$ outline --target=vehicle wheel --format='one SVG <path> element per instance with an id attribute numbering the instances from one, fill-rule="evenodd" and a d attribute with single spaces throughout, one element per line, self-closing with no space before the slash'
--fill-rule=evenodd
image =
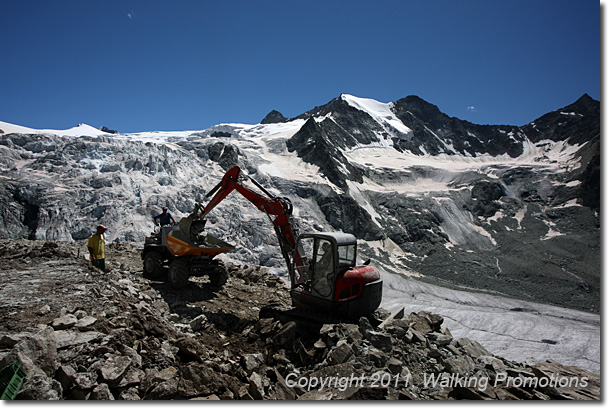
<path id="1" fill-rule="evenodd" d="M 190 275 L 188 263 L 186 261 L 179 259 L 172 261 L 169 267 L 169 272 L 168 276 L 171 286 L 176 289 L 183 289 L 187 286 L 189 277 Z"/>
<path id="2" fill-rule="evenodd" d="M 228 271 L 222 262 L 217 265 L 210 267 L 211 273 L 210 271 L 209 276 L 210 284 L 214 287 L 220 288 L 227 282 L 228 278 Z"/>
<path id="3" fill-rule="evenodd" d="M 163 266 L 163 258 L 159 253 L 155 252 L 148 252 L 145 256 L 143 262 L 143 277 L 154 280 L 158 280 L 163 278 L 165 274 L 165 270 Z"/>

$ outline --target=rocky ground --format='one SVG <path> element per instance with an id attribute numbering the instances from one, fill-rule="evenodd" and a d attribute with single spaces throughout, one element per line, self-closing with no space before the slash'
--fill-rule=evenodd
<path id="1" fill-rule="evenodd" d="M 124 244 L 110 244 L 107 249 L 109 272 L 103 273 L 93 268 L 83 257 L 87 248 L 79 243 L 0 239 L 0 368 L 18 359 L 29 375 L 17 398 L 38 400 L 71 399 L 109 400 L 172 399 L 218 400 L 284 399 L 293 400 L 346 399 L 600 399 L 600 375 L 551 361 L 539 363 L 517 363 L 492 355 L 478 341 L 453 338 L 449 329 L 442 327 L 443 317 L 427 312 L 377 311 L 375 317 L 352 323 L 336 323 L 315 327 L 265 314 L 269 305 L 289 306 L 288 289 L 281 280 L 258 267 L 228 265 L 231 277 L 222 289 L 215 289 L 204 279 L 191 279 L 190 289 L 178 292 L 163 282 L 156 282 L 143 278 L 138 248 Z"/>

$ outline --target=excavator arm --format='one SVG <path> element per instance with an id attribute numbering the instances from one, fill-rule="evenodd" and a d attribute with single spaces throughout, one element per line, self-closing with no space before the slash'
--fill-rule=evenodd
<path id="1" fill-rule="evenodd" d="M 268 216 L 274 227 L 292 281 L 294 281 L 294 271 L 292 261 L 293 256 L 299 262 L 301 258 L 300 252 L 296 249 L 296 237 L 289 218 L 292 213 L 292 205 L 288 198 L 275 197 L 257 182 L 253 179 L 246 175 L 264 194 L 262 195 L 253 191 L 240 183 L 241 169 L 236 166 L 226 172 L 220 183 L 215 186 L 205 197 L 201 202 L 196 205 L 193 213 L 202 219 L 233 191 L 235 190 L 241 194 L 257 208 Z M 202 202 L 212 197 L 204 208 Z"/>
<path id="2" fill-rule="evenodd" d="M 382 294 L 382 283 L 378 270 L 369 265 L 353 266 L 341 265 L 339 261 L 340 249 L 353 249 L 350 264 L 355 264 L 356 238 L 352 235 L 337 233 L 317 233 L 305 234 L 297 238 L 291 223 L 292 205 L 289 199 L 275 196 L 246 174 L 242 175 L 239 167 L 234 167 L 227 171 L 222 179 L 205 197 L 201 202 L 197 203 L 191 216 L 186 219 L 204 221 L 205 217 L 223 200 L 234 191 L 239 192 L 258 209 L 266 214 L 274 227 L 284 259 L 287 265 L 291 281 L 291 295 L 293 306 L 343 317 L 358 317 L 372 313 L 380 305 Z M 318 267 L 317 255 L 312 252 L 323 241 L 330 243 L 333 256 L 333 264 L 327 269 Z M 240 177 L 249 179 L 262 194 L 254 191 L 240 183 Z M 209 199 L 207 206 L 202 203 Z M 307 255 L 303 248 L 308 249 Z M 322 285 L 316 289 L 316 284 Z"/>

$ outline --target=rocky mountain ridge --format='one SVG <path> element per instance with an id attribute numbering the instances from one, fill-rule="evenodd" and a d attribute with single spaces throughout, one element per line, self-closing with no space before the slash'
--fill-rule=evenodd
<path id="1" fill-rule="evenodd" d="M 412 257 L 405 265 L 442 281 L 458 281 L 464 286 L 481 288 L 481 274 L 494 283 L 500 274 L 514 277 L 525 285 L 510 293 L 517 298 L 537 286 L 530 280 L 528 271 L 548 271 L 553 286 L 563 287 L 565 282 L 578 277 L 575 289 L 587 289 L 580 297 L 572 292 L 562 299 L 591 299 L 591 284 L 596 283 L 599 272 L 600 115 L 598 102 L 585 95 L 572 104 L 548 114 L 522 127 L 473 124 L 444 114 L 435 106 L 413 95 L 386 105 L 385 120 L 377 121 L 374 103 L 343 95 L 298 117 L 307 121 L 286 143 L 287 148 L 312 165 L 316 165 L 329 181 L 351 196 L 324 214 L 335 228 L 351 232 L 366 240 L 390 239 Z M 397 151 L 428 157 L 463 156 L 476 163 L 481 154 L 521 159 L 533 153 L 532 162 L 491 164 L 457 171 L 443 169 L 443 161 L 429 165 L 391 168 L 354 161 L 350 153 L 374 144 L 390 146 Z M 397 178 L 406 184 L 441 180 L 448 185 L 440 192 L 421 195 L 401 194 Z M 346 215 L 350 200 L 356 196 L 377 212 L 363 214 L 353 219 L 331 217 L 330 212 Z M 396 191 L 389 193 L 370 190 L 363 183 L 366 178 L 382 186 L 396 186 Z M 558 160 L 549 157 L 553 151 L 567 151 L 573 146 L 574 152 Z M 390 125 L 392 114 L 407 128 L 406 132 Z M 566 305 L 597 311 L 594 305 L 585 306 L 574 300 Z M 583 257 L 577 263 L 573 258 L 574 241 Z M 559 223 L 564 229 L 571 225 L 575 227 L 555 237 Z M 515 288 L 515 283 L 505 283 L 494 290 Z M 457 259 L 463 261 L 465 270 L 452 262 Z M 544 294 L 538 293 L 536 297 L 551 302 Z M 473 251 L 478 254 L 475 261 L 469 257 Z M 523 264 L 518 259 L 529 261 L 531 267 Z M 578 209 L 571 204 L 584 206 Z"/>
<path id="2" fill-rule="evenodd" d="M 438 107 L 414 95 L 408 96 L 388 105 L 390 109 L 402 123 L 412 131 L 407 133 L 393 132 L 394 135 L 380 128 L 378 123 L 365 120 L 366 116 L 349 102 L 345 95 L 335 98 L 327 104 L 316 108 L 291 119 L 286 118 L 278 111 L 274 110 L 267 115 L 261 123 L 269 123 L 286 122 L 297 119 L 323 118 L 332 114 L 332 121 L 343 130 L 341 138 L 335 139 L 333 143 L 349 147 L 359 144 L 369 144 L 377 141 L 379 135 L 392 138 L 396 149 L 408 151 L 418 155 L 458 154 L 475 156 L 487 153 L 493 156 L 507 154 L 514 158 L 524 153 L 525 144 L 535 144 L 544 140 L 559 141 L 566 141 L 572 144 L 581 144 L 598 139 L 600 135 L 600 103 L 585 94 L 574 103 L 545 115 L 534 121 L 523 126 L 499 125 L 479 125 L 443 114 Z"/>

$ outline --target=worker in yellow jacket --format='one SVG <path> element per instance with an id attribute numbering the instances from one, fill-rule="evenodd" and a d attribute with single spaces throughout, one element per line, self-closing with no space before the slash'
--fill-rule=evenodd
<path id="1" fill-rule="evenodd" d="M 98 225 L 96 234 L 89 237 L 88 242 L 88 248 L 90 255 L 90 259 L 93 265 L 94 266 L 105 272 L 105 239 L 103 234 L 108 229 L 102 225 Z"/>

